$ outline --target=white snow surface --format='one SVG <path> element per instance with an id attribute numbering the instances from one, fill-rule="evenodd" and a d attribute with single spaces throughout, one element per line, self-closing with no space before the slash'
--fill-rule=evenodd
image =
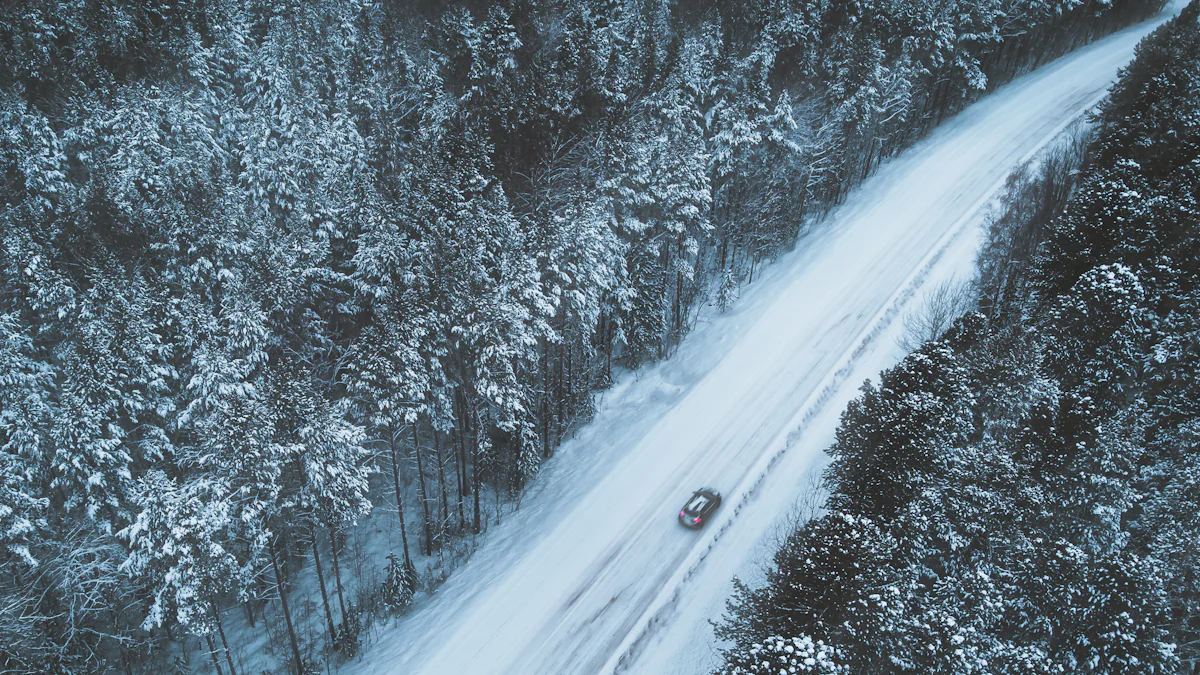
<path id="1" fill-rule="evenodd" d="M 708 673 L 721 662 L 709 620 L 720 618 L 735 573 L 750 581 L 765 565 L 797 499 L 810 490 L 843 409 L 862 381 L 899 360 L 897 317 L 932 280 L 970 276 L 985 209 L 1012 170 L 1028 160 L 1097 103 L 1142 39 L 1162 17 L 1103 39 L 1001 88 L 950 120 L 915 147 L 893 159 L 749 286 L 732 313 L 708 314 L 671 359 L 622 377 L 602 398 L 596 418 L 562 446 L 516 510 L 483 537 L 478 552 L 431 597 L 384 630 L 379 641 L 343 670 L 357 674 L 533 674 L 634 672 L 653 675 Z M 715 518 L 700 533 L 684 529 L 676 521 L 677 512 L 693 490 L 711 485 L 726 497 Z"/>

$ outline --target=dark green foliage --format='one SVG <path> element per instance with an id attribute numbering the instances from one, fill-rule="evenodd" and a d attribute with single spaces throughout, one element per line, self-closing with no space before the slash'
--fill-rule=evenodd
<path id="1" fill-rule="evenodd" d="M 993 84 L 1157 9 L 1157 0 L 1074 3 L 1021 0 L 889 2 L 588 0 L 439 3 L 425 0 L 289 2 L 62 0 L 0 7 L 0 605 L 0 670 L 20 673 L 169 669 L 163 644 L 189 632 L 227 655 L 221 616 L 283 601 L 303 566 L 287 545 L 352 525 L 378 503 L 397 504 L 400 539 L 427 555 L 490 522 L 487 497 L 517 496 L 561 440 L 593 413 L 593 390 L 613 380 L 614 365 L 632 367 L 671 353 L 715 290 L 723 307 L 759 266 L 795 241 L 806 219 L 836 203 L 877 165 Z M 962 420 L 961 346 L 947 342 L 895 375 L 898 390 L 876 392 L 870 409 L 924 413 L 926 421 L 893 431 L 927 442 L 910 453 L 896 434 L 885 460 L 860 451 L 884 431 L 846 439 L 845 483 L 860 483 L 853 516 L 896 514 L 936 475 L 922 461 L 950 462 L 970 424 Z M 1164 359 L 1127 364 L 1121 351 L 1098 355 L 1095 368 L 1124 363 L 1121 378 L 1148 371 L 1161 385 L 1147 405 L 1185 419 L 1191 410 L 1170 395 L 1195 346 L 1154 342 L 1154 330 L 1190 320 L 1182 298 L 1153 324 L 1131 307 L 1111 330 L 1131 345 L 1156 344 Z M 373 612 L 350 612 L 337 627 L 328 591 L 321 608 L 338 641 L 333 651 L 299 639 L 288 615 L 288 658 L 356 652 Z M 872 502 L 867 472 L 881 461 L 902 462 L 907 480 Z M 1183 299 L 1195 286 L 1127 260 L 1107 260 L 1129 268 L 1141 284 L 1176 284 Z M 330 577 L 339 604 L 361 602 L 376 589 L 347 589 Z M 1105 307 L 1054 305 L 1079 320 Z M 371 482 L 379 446 L 390 479 Z M 401 607 L 409 594 L 397 576 L 390 597 Z M 1176 446 L 1163 429 L 1153 459 Z M 1172 177 L 1189 165 L 1175 157 L 1160 173 Z"/>
<path id="2" fill-rule="evenodd" d="M 344 620 L 337 625 L 335 637 L 331 648 L 346 658 L 352 658 L 358 654 L 363 642 L 363 630 L 362 613 L 358 607 L 352 604 L 348 607 L 348 612 Z M 385 604 L 391 612 L 392 605 L 385 598 Z M 389 570 L 389 583 L 391 578 Z M 397 599 L 393 594 L 392 599 Z"/>
<path id="3" fill-rule="evenodd" d="M 1192 65 L 1200 56 L 1200 38 L 1191 27 L 1198 9 L 1191 3 L 1177 20 L 1165 25 L 1139 46 L 1137 59 L 1131 64 L 1105 104 L 1086 180 L 1079 186 L 1081 196 L 1071 202 L 1066 216 L 1058 221 L 1047 237 L 1044 256 L 1058 264 L 1041 266 L 1038 280 L 1047 301 L 1066 291 L 1090 268 L 1100 264 L 1124 264 L 1141 280 L 1161 288 L 1168 298 L 1195 289 L 1194 284 L 1181 283 L 1179 266 L 1195 258 L 1195 240 L 1191 225 L 1200 215 L 1197 197 L 1200 121 L 1189 109 L 1200 89 L 1200 73 Z M 1158 312 L 1170 311 L 1166 307 L 1153 307 Z"/>
<path id="4" fill-rule="evenodd" d="M 850 644 L 879 628 L 878 615 L 894 597 L 896 580 L 889 577 L 891 563 L 896 553 L 896 542 L 869 519 L 835 511 L 810 522 L 792 534 L 777 553 L 766 587 L 753 591 L 739 583 L 737 598 L 731 606 L 736 619 L 721 629 L 718 636 L 735 639 L 746 633 L 757 635 L 806 635 L 826 643 Z M 880 650 L 884 648 L 885 636 L 877 635 L 878 641 L 870 648 Z"/>
<path id="5" fill-rule="evenodd" d="M 991 216 L 985 242 L 980 253 L 977 286 L 980 310 L 991 319 L 1007 324 L 1017 319 L 1001 313 L 1024 309 L 1031 286 L 1030 277 L 1035 253 L 1044 236 L 1043 232 L 1062 211 L 1078 181 L 1079 173 L 1074 169 L 1083 163 L 1090 133 L 1080 130 L 1071 133 L 1070 141 L 1057 146 L 1043 157 L 1036 172 L 1022 169 L 1011 176 L 1002 198 L 1003 207 Z"/>
<path id="6" fill-rule="evenodd" d="M 895 368 L 884 373 L 878 388 L 868 383 L 863 386 L 863 395 L 851 403 L 843 415 L 836 441 L 830 452 L 834 459 L 826 475 L 834 495 L 830 507 L 872 518 L 891 518 L 928 484 L 930 479 L 942 474 L 953 458 L 954 449 L 964 444 L 972 426 L 967 372 L 956 356 L 952 339 L 925 344 Z"/>
<path id="7" fill-rule="evenodd" d="M 415 589 L 415 574 L 413 569 L 397 558 L 394 554 L 388 555 L 387 576 L 380 590 L 382 603 L 387 611 L 393 614 L 397 614 L 405 610 L 411 602 Z"/>
<path id="8" fill-rule="evenodd" d="M 628 309 L 620 318 L 625 347 L 624 358 L 630 365 L 635 367 L 643 362 L 654 360 L 661 356 L 661 348 L 667 329 L 667 293 L 665 275 L 658 261 L 659 256 L 655 248 L 647 245 L 639 245 L 629 257 L 629 276 L 638 292 L 628 302 Z"/>
<path id="9" fill-rule="evenodd" d="M 1099 115 L 1090 147 L 1051 157 L 1036 175 L 1015 177 L 980 258 L 980 290 L 986 315 L 964 316 L 944 338 L 924 345 L 865 391 L 844 413 L 827 476 L 832 513 L 809 523 L 788 537 L 762 589 L 739 587 L 721 634 L 731 642 L 724 673 L 761 673 L 784 645 L 821 656 L 795 672 L 900 673 L 1193 673 L 1200 664 L 1200 561 L 1195 531 L 1200 504 L 1197 386 L 1200 377 L 1197 289 L 1200 273 L 1197 155 L 1200 112 L 1200 4 L 1195 3 L 1145 41 Z M 827 533 L 830 521 L 856 522 L 850 514 L 869 516 L 873 535 L 862 528 L 841 532 L 831 547 Z M 888 608 L 876 610 L 872 598 L 885 599 Z"/>

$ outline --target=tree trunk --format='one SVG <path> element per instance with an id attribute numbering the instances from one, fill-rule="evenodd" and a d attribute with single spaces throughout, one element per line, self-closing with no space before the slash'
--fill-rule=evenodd
<path id="1" fill-rule="evenodd" d="M 214 666 L 215 671 L 217 675 L 223 675 L 223 672 L 221 668 L 216 654 L 216 650 L 211 638 L 211 633 L 205 635 L 205 639 L 207 644 L 210 657 Z"/>
<path id="2" fill-rule="evenodd" d="M 874 137 L 875 129 L 872 128 L 871 133 L 871 137 L 867 145 L 865 162 L 860 177 L 860 182 L 865 181 L 870 174 L 872 166 L 873 157 L 876 142 Z"/>
<path id="3" fill-rule="evenodd" d="M 682 316 L 684 299 L 683 295 L 684 285 L 684 276 L 682 272 L 678 267 L 683 264 L 685 253 L 683 246 L 683 241 L 678 241 L 677 245 L 679 249 L 677 253 L 677 259 L 680 261 L 675 272 L 676 282 L 675 287 L 675 299 L 673 313 L 674 335 L 672 341 L 673 344 L 677 344 L 682 340 L 683 326 L 683 320 Z"/>
<path id="4" fill-rule="evenodd" d="M 564 434 L 564 426 L 565 414 L 564 407 L 565 375 L 564 371 L 565 365 L 565 358 L 563 352 L 564 347 L 560 345 L 556 348 L 558 368 L 557 369 L 557 385 L 554 395 L 556 402 L 555 429 L 555 439 L 556 445 L 561 444 Z"/>
<path id="5" fill-rule="evenodd" d="M 220 610 L 215 600 L 210 600 L 214 617 L 221 643 L 231 675 L 237 675 L 232 658 L 231 652 L 223 628 L 223 624 L 220 614 Z"/>
<path id="6" fill-rule="evenodd" d="M 575 404 L 573 383 L 575 373 L 574 369 L 573 356 L 574 351 L 572 344 L 565 344 L 564 348 L 566 352 L 566 379 L 564 385 L 565 389 L 566 413 L 565 417 L 564 434 L 566 429 L 572 429 L 575 417 Z"/>
<path id="7" fill-rule="evenodd" d="M 127 675 L 132 675 L 132 671 L 125 646 L 119 639 L 117 643 L 121 661 Z M 110 605 L 110 618 L 114 627 L 118 626 L 119 618 L 115 605 Z M 17 580 L 17 587 L 21 586 L 19 577 Z"/>
<path id="8" fill-rule="evenodd" d="M 346 622 L 347 613 L 340 573 L 340 566 L 337 548 L 336 534 L 334 528 L 330 526 L 329 531 L 333 564 L 333 568 L 335 575 L 335 586 L 339 601 L 339 605 L 343 622 Z"/>
<path id="9" fill-rule="evenodd" d="M 470 396 L 465 392 L 461 392 L 463 440 L 470 448 L 471 472 L 471 487 L 473 494 L 473 532 L 477 534 L 481 532 L 480 495 L 481 479 L 479 463 L 479 442 L 474 411 Z"/>
<path id="10" fill-rule="evenodd" d="M 438 473 L 439 487 L 441 502 L 441 523 L 439 529 L 439 541 L 441 540 L 449 520 L 448 509 L 448 503 L 444 470 L 444 461 L 439 438 L 440 434 L 436 427 L 432 427 L 432 433 L 438 468 Z"/>
<path id="11" fill-rule="evenodd" d="M 417 460 L 419 493 L 421 498 L 422 509 L 424 520 L 423 526 L 425 542 L 425 552 L 427 555 L 432 554 L 432 539 L 429 508 L 427 490 L 424 478 L 423 463 L 421 448 L 418 436 L 416 423 L 414 422 L 411 427 L 411 431 L 414 445 L 414 450 Z"/>
<path id="12" fill-rule="evenodd" d="M 549 347 L 547 339 L 541 338 L 541 369 L 542 389 L 541 393 L 542 431 L 542 455 L 544 459 L 550 457 L 550 444 L 549 440 L 550 430 L 550 414 L 549 365 Z"/>
<path id="13" fill-rule="evenodd" d="M 480 498 L 481 484 L 481 479 L 479 463 L 479 447 L 478 430 L 472 415 L 470 427 L 471 427 L 472 475 L 473 505 L 473 531 L 477 534 L 481 532 Z"/>
<path id="14" fill-rule="evenodd" d="M 612 321 L 607 312 L 601 314 L 604 327 L 602 334 L 604 343 L 604 364 L 605 384 L 609 386 L 612 382 L 612 359 L 614 330 L 612 326 Z"/>
<path id="15" fill-rule="evenodd" d="M 464 415 L 460 388 L 456 387 L 454 404 L 456 413 L 454 422 L 455 442 L 456 477 L 458 498 L 458 509 L 460 521 L 460 531 L 465 531 L 466 525 L 463 497 L 466 493 L 467 476 L 466 471 L 466 443 L 463 428 L 465 423 L 463 419 Z"/>
<path id="16" fill-rule="evenodd" d="M 465 510 L 463 497 L 466 489 L 465 485 L 466 481 L 465 476 L 466 471 L 463 456 L 464 450 L 456 445 L 455 449 L 455 467 L 457 500 L 459 520 L 459 531 L 465 531 Z"/>
<path id="17" fill-rule="evenodd" d="M 303 675 L 303 663 L 287 599 L 274 542 L 269 546 L 277 590 L 279 594 L 288 631 L 290 645 L 293 655 L 297 675 Z"/>
<path id="18" fill-rule="evenodd" d="M 333 620 L 322 568 L 319 557 L 319 548 L 317 540 L 317 529 L 314 525 L 311 532 L 311 543 L 323 606 L 327 622 L 327 628 L 329 635 L 329 642 L 332 643 L 336 640 L 336 627 Z"/>
<path id="19" fill-rule="evenodd" d="M 388 439 L 391 456 L 393 472 L 395 495 L 399 518 L 406 567 L 412 568 L 407 540 L 406 525 L 399 473 L 399 460 L 395 440 L 395 434 L 389 424 L 388 435 Z"/>

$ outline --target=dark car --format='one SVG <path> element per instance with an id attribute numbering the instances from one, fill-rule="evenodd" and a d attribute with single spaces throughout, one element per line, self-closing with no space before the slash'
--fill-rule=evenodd
<path id="1" fill-rule="evenodd" d="M 721 495 L 710 488 L 703 488 L 695 492 L 679 513 L 679 520 L 682 525 L 691 529 L 699 529 L 707 522 L 719 506 L 721 502 Z"/>

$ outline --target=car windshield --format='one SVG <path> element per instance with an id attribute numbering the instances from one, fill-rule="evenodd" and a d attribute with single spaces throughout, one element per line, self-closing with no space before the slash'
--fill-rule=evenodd
<path id="1" fill-rule="evenodd" d="M 702 511 L 709 502 L 709 500 L 706 496 L 699 494 L 693 496 L 692 500 L 688 504 L 686 508 L 689 511 L 694 513 Z"/>

